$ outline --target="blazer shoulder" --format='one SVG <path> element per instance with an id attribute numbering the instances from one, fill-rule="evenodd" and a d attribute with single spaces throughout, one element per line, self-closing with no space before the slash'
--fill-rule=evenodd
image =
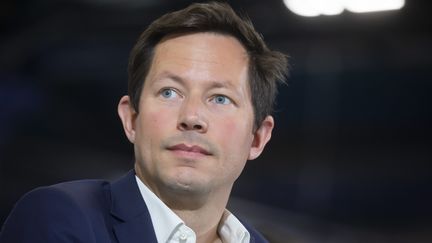
<path id="1" fill-rule="evenodd" d="M 52 185 L 51 186 L 41 187 L 34 190 L 35 191 L 45 191 L 45 193 L 50 193 L 48 192 L 54 193 L 56 192 L 61 194 L 62 193 L 70 197 L 75 200 L 79 200 L 81 198 L 84 200 L 88 200 L 92 198 L 91 196 L 101 196 L 106 189 L 108 184 L 109 186 L 109 181 L 91 179 L 93 180 L 87 179 L 89 180 L 82 180 L 70 181 Z"/>
<path id="2" fill-rule="evenodd" d="M 248 230 L 251 236 L 251 243 L 268 243 L 267 239 L 259 232 L 256 229 L 249 227 Z"/>
<path id="3" fill-rule="evenodd" d="M 92 218 L 94 214 L 93 208 L 104 208 L 108 207 L 105 199 L 104 186 L 106 182 L 98 180 L 82 180 L 62 183 L 50 186 L 42 187 L 37 188 L 25 194 L 16 204 L 6 220 L 0 233 L 0 242 L 70 242 L 61 240 L 66 237 L 71 239 L 76 238 L 81 238 L 81 240 L 75 242 L 93 242 L 90 230 Z"/>

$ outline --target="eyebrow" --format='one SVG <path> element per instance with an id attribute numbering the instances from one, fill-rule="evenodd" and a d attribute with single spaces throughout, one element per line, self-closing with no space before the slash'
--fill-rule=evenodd
<path id="1" fill-rule="evenodd" d="M 185 85 L 185 80 L 184 82 L 183 78 L 168 71 L 164 71 L 154 79 L 154 82 L 158 82 L 159 81 L 167 78 L 172 80 L 183 85 Z"/>

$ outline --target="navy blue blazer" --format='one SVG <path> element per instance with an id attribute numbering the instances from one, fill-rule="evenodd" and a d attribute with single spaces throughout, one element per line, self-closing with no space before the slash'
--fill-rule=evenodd
<path id="1" fill-rule="evenodd" d="M 46 187 L 37 188 L 23 196 L 17 203 L 5 222 L 0 233 L 0 243 L 24 243 L 31 242 L 56 243 L 60 242 L 89 243 L 157 243 L 156 237 L 147 207 L 139 191 L 135 178 L 135 174 L 133 170 L 113 183 L 101 180 L 82 180 L 62 183 Z M 256 230 L 245 224 L 251 235 L 251 242 L 258 243 L 267 242 Z"/>

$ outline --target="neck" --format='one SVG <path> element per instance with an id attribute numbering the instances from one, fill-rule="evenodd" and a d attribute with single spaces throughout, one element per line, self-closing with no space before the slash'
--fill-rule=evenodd
<path id="1" fill-rule="evenodd" d="M 221 242 L 218 232 L 219 225 L 223 219 L 224 212 L 228 201 L 230 190 L 219 190 L 221 191 L 211 193 L 205 197 L 197 198 L 179 197 L 169 198 L 164 198 L 163 200 L 185 223 L 189 227 L 194 231 L 197 237 L 197 243 Z"/>
<path id="2" fill-rule="evenodd" d="M 199 197 L 188 195 L 177 195 L 170 193 L 170 197 L 165 197 L 161 198 L 169 208 L 183 220 L 187 226 L 191 228 L 195 233 L 197 238 L 197 243 L 221 242 L 218 232 L 219 225 L 223 219 L 224 212 L 227 204 L 231 187 L 218 190 L 216 190 L 204 196 Z"/>
<path id="3" fill-rule="evenodd" d="M 179 192 L 170 188 L 163 187 L 161 188 L 145 180 L 139 170 L 135 170 L 140 180 L 144 183 L 176 214 L 184 221 L 186 225 L 192 229 L 195 233 L 197 238 L 197 243 L 222 242 L 218 234 L 218 227 L 222 219 L 229 197 L 233 184 L 215 188 L 205 194 L 188 192 Z"/>

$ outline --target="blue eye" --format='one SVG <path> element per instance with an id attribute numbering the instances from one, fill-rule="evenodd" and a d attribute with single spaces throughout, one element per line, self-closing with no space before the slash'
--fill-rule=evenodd
<path id="1" fill-rule="evenodd" d="M 177 95 L 176 91 L 172 90 L 174 89 L 168 88 L 167 89 L 163 89 L 161 92 L 162 97 L 166 98 L 167 99 L 171 99 L 176 97 Z"/>
<path id="2" fill-rule="evenodd" d="M 231 100 L 227 97 L 223 95 L 216 95 L 212 100 L 213 102 L 217 104 L 221 104 L 226 105 L 231 104 Z"/>

